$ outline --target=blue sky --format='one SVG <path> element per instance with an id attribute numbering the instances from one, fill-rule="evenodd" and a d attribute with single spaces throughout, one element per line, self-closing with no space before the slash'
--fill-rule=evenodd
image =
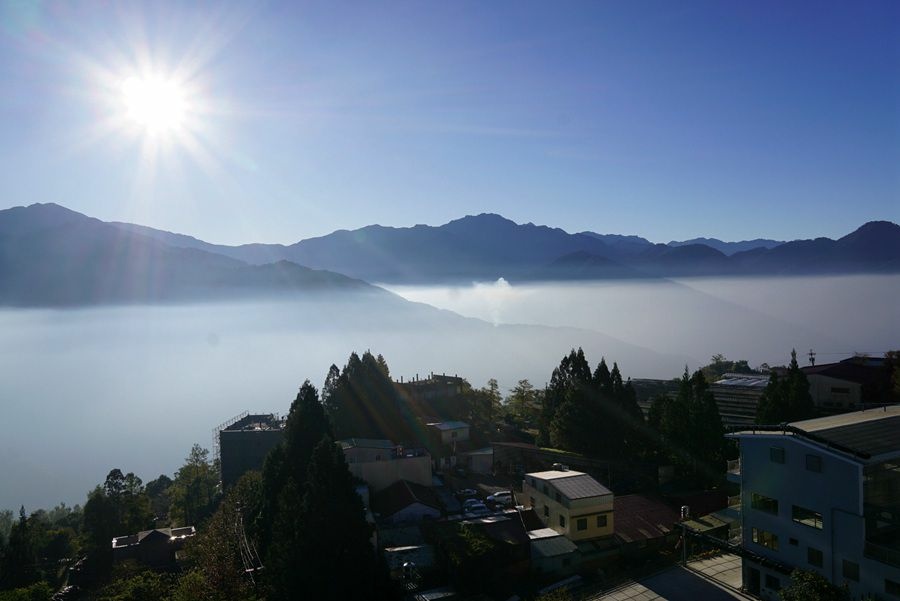
<path id="1" fill-rule="evenodd" d="M 388 225 L 439 224 L 466 214 L 496 211 L 514 220 L 603 233 L 635 233 L 658 242 L 704 235 L 727 239 L 841 236 L 869 219 L 900 220 L 900 2 L 588 2 L 192 3 L 0 2 L 0 207 L 53 201 L 105 220 L 133 221 L 222 243 L 285 242 L 374 223 Z M 182 122 L 189 135 L 156 137 L 157 148 L 149 152 L 147 134 L 109 116 L 121 111 L 119 82 L 140 72 L 177 80 L 191 109 Z"/>

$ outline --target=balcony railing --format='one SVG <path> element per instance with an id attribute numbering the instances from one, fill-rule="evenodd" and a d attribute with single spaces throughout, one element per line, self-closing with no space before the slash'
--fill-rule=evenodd
<path id="1" fill-rule="evenodd" d="M 741 473 L 741 459 L 736 459 L 734 460 L 729 460 L 727 463 L 727 473 L 730 474 L 739 476 Z"/>
<path id="2" fill-rule="evenodd" d="M 900 568 L 900 550 L 880 545 L 867 541 L 865 544 L 865 556 L 885 564 Z"/>

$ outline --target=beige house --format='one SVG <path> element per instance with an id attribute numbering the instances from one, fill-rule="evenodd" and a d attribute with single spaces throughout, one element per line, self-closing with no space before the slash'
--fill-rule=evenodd
<path id="1" fill-rule="evenodd" d="M 526 474 L 523 483 L 523 497 L 546 526 L 574 541 L 579 541 L 612 536 L 614 532 L 613 511 L 614 494 L 586 473 L 563 469 Z"/>

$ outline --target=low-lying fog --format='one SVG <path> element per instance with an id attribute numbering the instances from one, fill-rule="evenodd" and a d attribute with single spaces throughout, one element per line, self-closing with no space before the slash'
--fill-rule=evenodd
<path id="1" fill-rule="evenodd" d="M 598 284 L 509 286 L 502 283 L 459 288 L 394 288 L 404 297 L 481 319 L 476 320 L 395 299 L 360 302 L 338 299 L 302 302 L 255 302 L 145 307 L 136 306 L 64 310 L 0 309 L 0 508 L 49 507 L 60 501 L 84 503 L 85 494 L 114 467 L 134 472 L 146 481 L 177 469 L 195 441 L 211 449 L 213 427 L 243 410 L 285 413 L 301 382 L 307 378 L 320 387 L 330 363 L 342 366 L 352 350 L 383 353 L 395 378 L 444 372 L 459 374 L 478 387 L 494 376 L 505 390 L 524 377 L 541 387 L 564 352 L 582 345 L 593 365 L 603 356 L 618 361 L 625 376 L 670 378 L 679 375 L 685 363 L 697 368 L 715 353 L 750 360 L 751 364 L 785 362 L 792 346 L 803 352 L 813 346 L 823 361 L 854 351 L 880 351 L 900 345 L 897 302 L 900 276 L 831 278 L 692 280 L 653 283 L 615 282 Z"/>

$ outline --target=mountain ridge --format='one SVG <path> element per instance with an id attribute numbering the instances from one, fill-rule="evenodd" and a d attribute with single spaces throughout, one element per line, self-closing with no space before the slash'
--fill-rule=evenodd
<path id="1" fill-rule="evenodd" d="M 0 303 L 34 302 L 67 303 L 162 301 L 173 298 L 198 298 L 320 289 L 362 288 L 368 281 L 395 284 L 465 283 L 505 278 L 510 281 L 552 281 L 631 278 L 900 272 L 900 226 L 888 221 L 871 221 L 838 239 L 797 240 L 730 253 L 705 244 L 654 244 L 638 236 L 584 232 L 571 234 L 557 228 L 532 223 L 520 224 L 492 212 L 465 216 L 440 226 L 391 227 L 376 224 L 353 230 L 341 230 L 288 245 L 258 243 L 233 246 L 211 244 L 192 236 L 121 222 L 107 223 L 51 203 L 0 210 Z M 56 290 L 45 299 L 26 290 Z"/>

